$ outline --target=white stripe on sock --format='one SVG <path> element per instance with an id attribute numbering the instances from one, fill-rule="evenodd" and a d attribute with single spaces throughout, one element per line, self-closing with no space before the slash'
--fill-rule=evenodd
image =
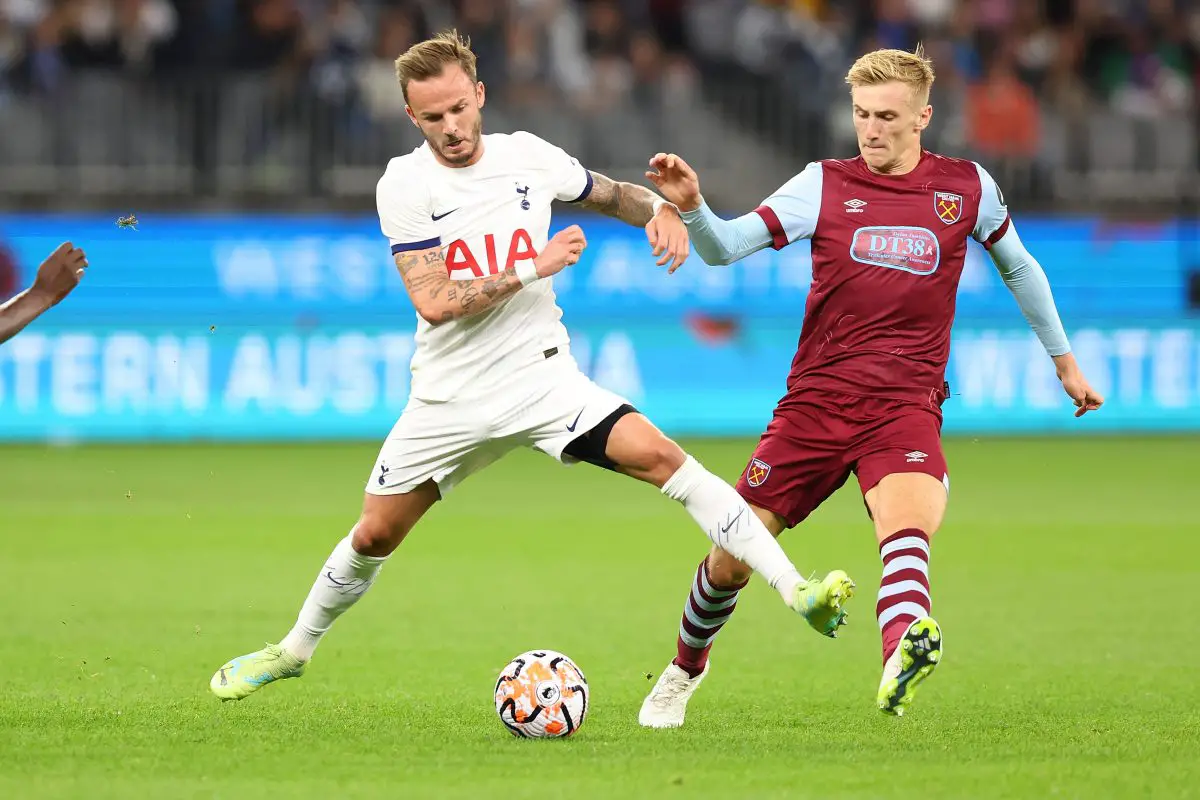
<path id="1" fill-rule="evenodd" d="M 736 593 L 724 599 L 717 603 L 710 603 L 706 600 L 697 592 L 693 591 L 691 597 L 702 610 L 709 611 L 718 611 L 728 608 L 737 602 L 737 595 Z"/>
<path id="2" fill-rule="evenodd" d="M 688 603 L 684 610 L 684 615 L 687 620 L 697 627 L 709 629 L 718 627 L 726 622 L 732 615 L 732 610 L 730 613 L 710 620 L 702 618 L 695 614 L 695 613 Z"/>
<path id="3" fill-rule="evenodd" d="M 930 552 L 928 543 L 919 537 L 911 536 L 901 538 L 888 543 L 881 548 L 880 552 L 883 559 L 895 552 L 908 549 L 921 549 L 925 554 L 927 560 Z"/>
<path id="4" fill-rule="evenodd" d="M 904 615 L 908 615 L 916 618 L 920 618 L 928 615 L 930 611 L 913 602 L 903 602 L 890 607 L 884 610 L 879 616 L 879 626 L 881 630 L 890 622 L 897 617 Z"/>
<path id="5" fill-rule="evenodd" d="M 702 569 L 699 575 L 701 582 L 701 587 L 704 593 L 711 597 L 721 600 L 727 598 L 735 598 L 739 590 L 737 589 L 721 589 L 714 587 L 711 583 Z"/>
<path id="6" fill-rule="evenodd" d="M 897 583 L 881 586 L 878 595 L 878 599 L 882 599 L 909 591 L 917 591 L 924 595 L 929 602 L 930 596 L 928 590 L 920 583 L 914 580 L 905 580 Z"/>
<path id="7" fill-rule="evenodd" d="M 708 645 L 708 640 L 704 639 L 700 639 L 693 636 L 681 625 L 679 632 L 679 637 L 683 642 L 687 646 L 694 649 L 702 649 Z"/>
<path id="8" fill-rule="evenodd" d="M 902 556 L 894 559 L 885 566 L 882 573 L 884 577 L 894 574 L 905 569 L 914 569 L 926 574 L 928 573 L 928 561 L 916 556 Z"/>

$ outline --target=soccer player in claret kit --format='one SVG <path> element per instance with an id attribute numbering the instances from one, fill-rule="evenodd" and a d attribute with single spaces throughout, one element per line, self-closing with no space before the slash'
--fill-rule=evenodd
<path id="1" fill-rule="evenodd" d="M 876 699 L 882 711 L 901 716 L 919 684 L 942 658 L 942 631 L 931 615 L 930 539 L 942 522 L 950 484 L 940 440 L 941 407 L 951 388 L 945 382 L 956 293 L 970 236 L 983 244 L 1053 362 L 1078 417 L 1101 406 L 1103 399 L 1089 386 L 1072 355 L 1043 270 L 1022 245 L 997 184 L 979 164 L 924 151 L 919 140 L 933 113 L 927 99 L 935 75 L 919 47 L 915 53 L 885 49 L 862 56 L 847 73 L 860 157 L 811 163 L 751 212 L 729 222 L 716 216 L 702 199 L 697 174 L 675 154 L 658 154 L 646 175 L 681 211 L 696 251 L 708 265 L 727 265 L 768 246 L 779 249 L 801 238 L 811 239 L 813 278 L 787 389 L 736 487 L 775 535 L 800 523 L 855 473 L 874 527 L 884 568 L 876 609 L 882 639 L 884 668 Z M 638 720 L 647 727 L 682 726 L 688 701 L 706 673 L 713 639 L 732 613 L 749 572 L 730 554 L 714 547 L 697 572 L 678 633 L 677 655 L 645 700 Z"/>
<path id="2" fill-rule="evenodd" d="M 209 687 L 221 699 L 241 699 L 275 680 L 300 676 L 332 623 L 368 590 L 385 561 L 429 508 L 462 481 L 518 446 L 533 447 L 565 463 L 587 462 L 646 481 L 682 504 L 711 540 L 758 571 L 812 627 L 822 630 L 839 614 L 850 580 L 835 570 L 820 581 L 804 581 L 771 534 L 732 486 L 708 472 L 620 397 L 594 384 L 575 364 L 549 279 L 578 260 L 586 244 L 582 230 L 573 225 L 548 240 L 552 200 L 569 201 L 645 228 L 655 257 L 676 269 L 688 255 L 688 233 L 675 208 L 644 187 L 620 183 L 586 169 L 560 149 L 527 132 L 482 135 L 483 84 L 475 78 L 475 56 L 453 30 L 413 46 L 397 60 L 397 72 L 411 121 L 421 129 L 426 144 L 390 162 L 376 189 L 380 222 L 418 316 L 410 401 L 384 443 L 367 484 L 361 516 L 349 535 L 339 542 L 320 571 L 291 631 L 276 645 L 230 660 L 213 675 Z"/>

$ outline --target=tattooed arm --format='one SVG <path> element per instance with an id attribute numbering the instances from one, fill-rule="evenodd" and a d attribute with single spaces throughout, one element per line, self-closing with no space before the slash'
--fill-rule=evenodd
<path id="1" fill-rule="evenodd" d="M 578 202 L 581 207 L 594 210 L 632 225 L 645 227 L 654 257 L 660 257 L 657 262 L 660 267 L 671 261 L 669 272 L 673 272 L 685 262 L 690 249 L 687 230 L 676 207 L 645 187 L 625 182 L 619 182 L 599 173 L 591 172 L 592 187 L 586 196 Z"/>
<path id="2" fill-rule="evenodd" d="M 513 267 L 496 275 L 464 281 L 450 280 L 440 247 L 425 250 L 400 252 L 395 255 L 395 263 L 418 315 L 434 326 L 456 319 L 480 313 L 493 307 L 521 289 L 522 284 Z"/>
<path id="3" fill-rule="evenodd" d="M 483 313 L 502 303 L 526 285 L 538 279 L 548 277 L 577 262 L 587 243 L 579 226 L 571 226 L 555 235 L 543 250 L 531 261 L 526 261 L 495 275 L 467 280 L 451 280 L 440 247 L 395 253 L 395 263 L 418 314 L 431 325 L 439 325 L 458 319 Z"/>
<path id="4" fill-rule="evenodd" d="M 617 182 L 606 176 L 596 172 L 591 172 L 593 184 L 590 192 L 578 203 L 581 207 L 596 211 L 636 226 L 646 226 L 655 215 L 655 201 L 660 199 L 656 194 L 647 188 L 626 182 Z"/>

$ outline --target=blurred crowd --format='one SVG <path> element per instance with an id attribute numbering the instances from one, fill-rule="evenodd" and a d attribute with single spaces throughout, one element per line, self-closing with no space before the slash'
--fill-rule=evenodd
<path id="1" fill-rule="evenodd" d="M 434 31 L 453 25 L 470 35 L 490 97 L 510 122 L 542 115 L 607 121 L 624 130 L 700 103 L 722 109 L 730 127 L 760 133 L 798 154 L 824 153 L 832 142 L 849 148 L 843 75 L 855 56 L 870 48 L 927 46 L 938 72 L 932 145 L 981 158 L 1036 160 L 1055 124 L 1062 142 L 1109 126 L 1094 123 L 1107 115 L 1154 128 L 1142 150 L 1155 154 L 1160 129 L 1194 150 L 1200 75 L 1200 0 L 0 0 L 0 115 L 7 100 L 28 103 L 56 95 L 80 72 L 113 76 L 162 92 L 181 86 L 223 87 L 236 80 L 267 81 L 281 109 L 302 95 L 358 126 L 392 127 L 405 114 L 392 63 L 408 46 Z M 1100 155 L 1136 150 L 1136 133 L 1101 144 Z M 1171 132 L 1174 120 L 1187 120 L 1187 126 Z"/>
<path id="2" fill-rule="evenodd" d="M 669 92 L 676 99 L 696 84 L 683 31 L 684 0 L 596 0 L 587 3 L 570 0 L 0 0 L 0 84 L 5 92 L 52 92 L 76 70 L 107 70 L 168 81 L 181 72 L 230 73 L 276 73 L 282 78 L 300 78 L 321 95 L 353 94 L 379 118 L 403 114 L 403 101 L 396 89 L 393 60 L 409 46 L 434 31 L 454 25 L 470 35 L 483 79 L 508 102 L 541 103 L 565 99 L 587 109 L 623 103 L 658 103 Z"/>
<path id="3" fill-rule="evenodd" d="M 1041 117 L 1046 110 L 1071 124 L 1100 113 L 1140 119 L 1195 118 L 1200 90 L 1200 0 L 878 0 L 844 3 L 833 0 L 782 0 L 741 5 L 732 47 L 725 46 L 725 56 L 762 75 L 782 70 L 833 92 L 845 91 L 840 84 L 845 65 L 861 52 L 880 47 L 910 48 L 922 40 L 937 70 L 934 106 L 950 112 L 941 121 L 959 124 L 958 138 L 980 154 L 1034 155 L 1038 148 Z M 713 36 L 706 48 L 721 48 L 720 37 Z M 750 41 L 765 42 L 766 46 L 748 47 Z M 826 104 L 829 95 L 823 92 L 817 102 Z"/>

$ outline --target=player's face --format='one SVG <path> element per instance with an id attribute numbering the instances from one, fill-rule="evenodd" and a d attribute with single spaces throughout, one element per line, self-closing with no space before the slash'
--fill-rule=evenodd
<path id="1" fill-rule="evenodd" d="M 471 165 L 482 155 L 481 146 L 482 109 L 485 97 L 483 82 L 473 82 L 458 64 L 450 64 L 437 76 L 426 80 L 410 82 L 407 87 L 408 103 L 406 110 L 411 120 L 419 127 L 438 160 L 447 166 L 461 167 Z"/>
<path id="2" fill-rule="evenodd" d="M 869 86 L 860 86 L 852 88 L 852 104 L 854 121 L 860 152 L 869 167 L 874 171 L 882 173 L 904 173 L 914 168 L 919 160 L 921 131 L 928 125 L 933 108 L 921 100 L 912 87 L 897 81 Z"/>

